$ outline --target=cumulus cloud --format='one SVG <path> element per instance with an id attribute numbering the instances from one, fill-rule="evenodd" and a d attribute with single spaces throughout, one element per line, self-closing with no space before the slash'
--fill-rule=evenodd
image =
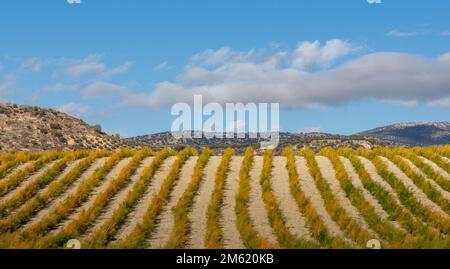
<path id="1" fill-rule="evenodd" d="M 97 81 L 90 84 L 82 90 L 81 94 L 83 98 L 88 98 L 92 99 L 93 98 L 116 97 L 124 96 L 128 94 L 128 92 L 126 88 L 115 84 L 103 81 Z"/>
<path id="2" fill-rule="evenodd" d="M 80 0 L 68 0 L 66 1 L 70 4 L 80 4 L 83 2 Z"/>
<path id="3" fill-rule="evenodd" d="M 348 60 L 334 67 L 310 71 L 302 70 L 304 64 L 298 65 L 299 57 L 304 56 L 302 63 L 311 62 L 310 58 L 332 60 L 345 55 L 348 50 L 336 49 L 326 53 L 322 51 L 328 45 L 320 46 L 313 45 L 313 51 L 320 51 L 319 56 L 309 57 L 318 53 L 296 53 L 297 49 L 287 53 L 289 59 L 281 64 L 268 56 L 267 61 L 259 62 L 248 58 L 244 61 L 229 62 L 220 57 L 213 57 L 220 60 L 215 61 L 216 66 L 212 68 L 189 65 L 184 72 L 173 81 L 165 81 L 157 84 L 151 93 L 129 94 L 123 96 L 123 104 L 145 106 L 154 109 L 170 106 L 179 101 L 192 102 L 194 94 L 201 94 L 206 102 L 212 101 L 221 103 L 232 102 L 279 102 L 282 108 L 302 108 L 313 109 L 344 104 L 357 100 L 368 100 L 389 101 L 407 104 L 424 104 L 437 105 L 437 101 L 450 97 L 450 53 L 434 58 L 428 58 L 417 55 L 403 53 L 389 52 L 371 53 Z M 245 54 L 248 52 L 240 52 L 228 51 L 231 55 Z M 212 50 L 207 53 L 213 55 Z"/>
<path id="4" fill-rule="evenodd" d="M 60 106 L 56 109 L 61 112 L 66 113 L 77 118 L 82 118 L 91 116 L 91 111 L 89 107 L 81 104 L 73 103 L 72 102 Z"/>
<path id="5" fill-rule="evenodd" d="M 381 4 L 382 2 L 382 0 L 368 0 L 366 1 L 370 4 Z"/>
<path id="6" fill-rule="evenodd" d="M 295 50 L 293 54 L 293 65 L 297 67 L 310 69 L 329 64 L 335 60 L 347 55 L 352 51 L 356 49 L 355 46 L 348 42 L 338 39 L 328 40 L 322 47 L 319 40 L 312 42 L 304 42 L 299 45 Z"/>

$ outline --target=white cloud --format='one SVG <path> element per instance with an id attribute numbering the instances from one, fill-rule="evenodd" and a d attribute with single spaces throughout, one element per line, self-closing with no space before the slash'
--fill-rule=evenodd
<path id="1" fill-rule="evenodd" d="M 444 98 L 429 102 L 428 105 L 436 107 L 445 108 L 450 109 L 450 97 L 448 98 Z"/>
<path id="2" fill-rule="evenodd" d="M 81 60 L 69 60 L 67 64 L 66 72 L 70 77 L 74 78 L 78 78 L 83 75 L 85 74 L 94 73 L 100 73 L 105 71 L 106 70 L 106 66 L 105 64 L 101 62 L 102 56 L 103 55 L 97 54 L 91 54 Z"/>
<path id="3" fill-rule="evenodd" d="M 52 64 L 54 69 L 53 78 L 55 80 L 60 80 L 64 79 L 77 80 L 83 79 L 85 82 L 87 78 L 91 80 L 100 79 L 106 79 L 129 71 L 133 66 L 135 62 L 133 61 L 127 61 L 124 63 L 115 67 L 110 67 L 105 63 L 103 54 L 95 53 L 97 54 L 90 54 L 85 57 L 80 59 L 66 58 L 60 58 L 47 60 L 47 64 Z"/>
<path id="4" fill-rule="evenodd" d="M 104 76 L 111 76 L 124 73 L 130 70 L 134 64 L 134 62 L 133 61 L 129 61 L 121 65 L 106 71 L 106 72 L 103 73 Z"/>
<path id="5" fill-rule="evenodd" d="M 381 4 L 382 2 L 382 0 L 368 0 L 366 1 L 370 4 Z"/>
<path id="6" fill-rule="evenodd" d="M 16 78 L 12 75 L 7 75 L 3 77 L 3 82 L 0 83 L 0 101 L 3 100 L 9 96 L 16 82 Z"/>
<path id="7" fill-rule="evenodd" d="M 255 61 L 264 56 L 263 51 L 259 51 L 253 50 L 243 52 L 235 51 L 228 47 L 223 47 L 216 50 L 209 49 L 201 53 L 196 54 L 191 57 L 190 61 L 190 65 L 197 66 L 212 67 L 225 64 L 229 64 L 250 61 Z"/>
<path id="8" fill-rule="evenodd" d="M 396 29 L 394 29 L 386 33 L 386 36 L 395 37 L 406 37 L 423 36 L 431 34 L 435 34 L 434 32 L 428 29 L 423 29 L 412 31 L 403 31 Z"/>
<path id="9" fill-rule="evenodd" d="M 153 109 L 170 106 L 179 101 L 192 102 L 194 94 L 202 94 L 205 102 L 217 102 L 221 103 L 232 102 L 279 102 L 281 107 L 288 108 L 300 108 L 313 109 L 344 104 L 357 100 L 367 100 L 390 101 L 405 104 L 427 104 L 450 96 L 450 53 L 436 58 L 430 58 L 404 53 L 383 52 L 372 53 L 349 60 L 330 69 L 322 69 L 315 72 L 306 72 L 291 65 L 274 63 L 269 56 L 266 61 L 260 62 L 250 59 L 241 62 L 233 63 L 226 62 L 211 69 L 188 65 L 183 73 L 179 75 L 175 81 L 165 81 L 157 84 L 153 92 L 136 94 L 128 94 L 122 98 L 123 105 L 146 106 Z M 341 49 L 337 51 L 318 58 L 332 59 L 344 54 Z M 291 63 L 299 56 L 294 53 L 288 53 Z M 232 54 L 237 54 L 242 52 L 228 51 Z"/>
<path id="10" fill-rule="evenodd" d="M 27 59 L 23 60 L 22 64 L 22 68 L 28 69 L 33 71 L 34 72 L 40 72 L 43 68 L 51 63 L 51 61 L 49 60 L 44 59 L 36 57 L 34 57 Z"/>
<path id="11" fill-rule="evenodd" d="M 156 71 L 162 71 L 169 70 L 173 68 L 174 68 L 174 66 L 169 64 L 167 61 L 165 61 L 153 67 L 153 70 Z"/>
<path id="12" fill-rule="evenodd" d="M 70 4 L 80 4 L 83 2 L 80 0 L 68 0 L 66 1 Z"/>
<path id="13" fill-rule="evenodd" d="M 304 42 L 300 44 L 295 50 L 293 54 L 293 65 L 300 68 L 313 69 L 319 66 L 325 66 L 342 57 L 347 55 L 354 50 L 355 50 L 355 46 L 348 42 L 338 39 L 328 40 L 322 47 L 319 40 L 312 42 Z"/>
<path id="14" fill-rule="evenodd" d="M 83 118 L 91 116 L 91 109 L 87 106 L 81 104 L 73 103 L 72 102 L 59 106 L 57 109 L 57 110 L 68 114 L 77 118 Z"/>
<path id="15" fill-rule="evenodd" d="M 83 89 L 81 93 L 82 97 L 91 99 L 94 98 L 100 98 L 117 97 L 124 96 L 128 94 L 128 92 L 126 88 L 118 85 L 103 81 L 97 81 L 92 83 Z"/>

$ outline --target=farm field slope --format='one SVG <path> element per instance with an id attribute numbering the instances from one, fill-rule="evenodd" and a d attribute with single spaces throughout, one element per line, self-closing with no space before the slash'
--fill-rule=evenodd
<path id="1" fill-rule="evenodd" d="M 0 249 L 36 248 L 64 248 L 70 239 L 79 240 L 82 246 L 101 248 L 169 248 L 174 245 L 184 248 L 242 248 L 246 246 L 282 248 L 288 246 L 302 248 L 367 248 L 367 241 L 377 240 L 382 248 L 425 248 L 450 249 L 449 231 L 450 227 L 450 145 L 408 149 L 380 147 L 373 150 L 342 148 L 335 150 L 329 148 L 315 155 L 316 162 L 307 161 L 300 151 L 288 156 L 276 154 L 263 164 L 264 152 L 246 156 L 252 165 L 247 172 L 248 184 L 242 185 L 239 180 L 247 170 L 241 170 L 244 158 L 241 154 L 231 155 L 229 150 L 226 160 L 221 150 L 216 152 L 206 148 L 202 151 L 191 150 L 179 167 L 173 165 L 182 152 L 165 149 L 163 159 L 157 151 L 127 150 L 108 168 L 100 168 L 115 152 L 95 150 L 81 150 L 39 153 L 58 158 L 39 168 L 32 169 L 33 152 L 17 152 L 6 158 L 0 154 L 5 171 L 0 179 L 0 205 L 2 210 L 0 217 Z M 50 168 L 58 160 L 76 158 L 80 159 L 60 171 Z M 54 177 L 56 184 L 34 184 L 32 193 L 21 191 L 33 181 L 50 182 Z M 183 243 L 175 242 L 174 230 L 184 238 Z M 65 178 L 74 184 L 64 186 L 58 183 Z M 102 235 L 101 244 L 93 244 L 96 235 Z M 85 156 L 91 156 L 85 166 L 79 166 Z M 242 224 L 242 212 L 248 212 L 248 220 Z M 90 217 L 74 218 L 86 212 Z M 77 223 L 68 226 L 75 218 Z M 135 202 L 127 204 L 132 197 Z M 248 199 L 245 204 L 240 199 Z"/>

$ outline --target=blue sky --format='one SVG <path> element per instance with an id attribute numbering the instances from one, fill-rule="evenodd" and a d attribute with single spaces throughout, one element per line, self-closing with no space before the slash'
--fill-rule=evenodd
<path id="1" fill-rule="evenodd" d="M 174 117 L 170 115 L 170 105 L 178 101 L 184 101 L 194 93 L 203 93 L 212 101 L 279 102 L 282 108 L 280 120 L 282 130 L 295 132 L 310 130 L 347 134 L 392 123 L 415 121 L 450 121 L 450 23 L 450 1 L 384 0 L 379 4 L 369 4 L 367 0 L 241 1 L 206 1 L 81 0 L 81 4 L 70 4 L 65 0 L 4 0 L 0 9 L 0 101 L 56 108 L 82 118 L 92 124 L 101 124 L 107 132 L 131 136 L 169 130 Z"/>

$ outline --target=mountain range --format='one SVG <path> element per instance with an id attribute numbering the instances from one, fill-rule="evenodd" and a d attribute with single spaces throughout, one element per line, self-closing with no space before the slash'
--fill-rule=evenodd
<path id="1" fill-rule="evenodd" d="M 170 132 L 166 132 L 122 139 L 117 135 L 109 135 L 103 132 L 100 125 L 92 126 L 79 119 L 53 109 L 11 104 L 0 104 L 0 152 L 27 151 L 36 151 L 58 149 L 107 149 L 112 150 L 126 146 L 138 148 L 144 146 L 148 146 L 155 149 L 170 147 L 177 149 L 188 146 L 200 149 L 204 147 L 209 147 L 220 150 L 230 146 L 240 151 L 251 145 L 258 148 L 262 138 L 251 138 L 247 136 L 239 139 L 235 133 L 235 138 L 217 138 L 207 139 L 204 134 L 201 138 L 191 138 L 175 139 Z M 354 148 L 361 147 L 372 148 L 376 146 L 404 146 L 408 147 L 450 144 L 450 124 L 446 122 L 418 122 L 414 123 L 401 123 L 377 128 L 348 136 L 342 135 L 322 133 L 292 133 L 284 132 L 280 133 L 280 141 L 278 149 L 288 145 L 299 147 L 309 147 L 315 150 L 319 150 L 324 147 L 329 146 L 336 148 L 344 146 Z"/>

